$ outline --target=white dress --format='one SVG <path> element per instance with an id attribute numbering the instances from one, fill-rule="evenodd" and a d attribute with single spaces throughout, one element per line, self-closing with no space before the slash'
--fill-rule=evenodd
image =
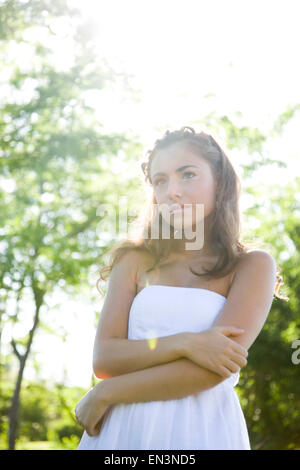
<path id="1" fill-rule="evenodd" d="M 106 414 L 99 434 L 91 437 L 84 431 L 77 450 L 203 450 L 251 450 L 247 427 L 242 409 L 234 387 L 239 382 L 239 371 L 212 388 L 179 399 L 119 404 L 115 404 Z M 208 289 L 159 285 L 149 285 L 141 290 L 133 300 L 129 314 L 128 339 L 137 340 L 171 335 L 182 332 L 198 332 L 210 328 L 226 302 L 226 297 Z"/>

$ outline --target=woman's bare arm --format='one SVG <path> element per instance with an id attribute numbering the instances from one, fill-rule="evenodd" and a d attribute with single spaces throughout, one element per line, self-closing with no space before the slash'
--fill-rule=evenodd
<path id="1" fill-rule="evenodd" d="M 98 361 L 94 361 L 93 369 L 97 378 L 104 379 L 146 369 L 146 368 L 170 362 L 185 357 L 188 344 L 188 336 L 185 332 L 173 335 L 147 339 L 143 340 L 134 340 L 119 338 L 111 338 L 100 341 L 97 347 Z"/>
<path id="2" fill-rule="evenodd" d="M 188 359 L 180 359 L 169 363 L 152 367 L 147 369 L 126 374 L 102 380 L 87 393 L 76 406 L 75 413 L 76 418 L 80 425 L 84 427 L 90 436 L 97 435 L 100 431 L 105 413 L 109 411 L 114 405 L 120 404 L 170 400 L 179 399 L 198 392 L 215 386 L 225 379 L 215 373 L 202 368 Z"/>
<path id="3" fill-rule="evenodd" d="M 137 287 L 137 270 L 139 265 L 143 266 L 143 260 L 140 254 L 134 251 L 130 251 L 124 255 L 112 269 L 105 298 L 98 325 L 94 342 L 93 359 L 93 369 L 97 378 L 105 379 L 113 376 L 120 375 L 175 360 L 183 356 L 182 349 L 185 345 L 185 334 L 181 333 L 163 337 L 138 340 L 128 339 L 128 328 L 130 311 L 135 300 Z"/>
<path id="4" fill-rule="evenodd" d="M 195 393 L 209 389 L 217 385 L 221 382 L 227 379 L 194 363 L 188 359 L 182 358 L 169 363 L 156 366 L 103 380 L 96 385 L 95 390 L 99 385 L 99 392 L 107 404 L 141 402 L 179 399 Z"/>
<path id="5" fill-rule="evenodd" d="M 178 399 L 213 387 L 227 379 L 213 372 L 199 366 L 188 359 L 182 358 L 166 364 L 156 366 L 115 377 L 108 378 L 99 383 L 99 391 L 108 403 L 129 403 L 162 400 Z M 256 250 L 248 254 L 237 274 L 225 305 L 214 323 L 215 326 L 220 324 L 235 324 L 245 329 L 245 333 L 235 340 L 244 347 L 249 348 L 258 335 L 269 312 L 272 301 L 275 279 L 275 263 L 273 258 L 267 253 Z"/>

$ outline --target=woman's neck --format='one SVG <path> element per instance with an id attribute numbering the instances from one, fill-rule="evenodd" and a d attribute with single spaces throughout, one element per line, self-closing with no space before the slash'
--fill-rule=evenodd
<path id="1" fill-rule="evenodd" d="M 204 246 L 200 249 L 187 249 L 185 246 L 186 243 L 190 243 L 190 240 L 175 239 L 171 241 L 170 258 L 174 259 L 182 260 L 186 259 L 187 260 L 195 259 L 202 260 L 206 260 L 214 256 L 215 252 L 211 246 Z"/>

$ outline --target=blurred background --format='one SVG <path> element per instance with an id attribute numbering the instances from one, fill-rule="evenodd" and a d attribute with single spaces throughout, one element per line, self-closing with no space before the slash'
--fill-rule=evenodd
<path id="1" fill-rule="evenodd" d="M 109 225 L 99 223 L 98 206 L 109 203 L 119 211 L 124 196 L 132 210 L 142 210 L 146 195 L 144 180 L 140 165 L 146 153 L 167 129 L 174 130 L 186 125 L 212 134 L 227 153 L 242 181 L 241 209 L 244 237 L 258 243 L 273 255 L 280 267 L 284 282 L 279 293 L 289 297 L 289 302 L 275 297 L 266 324 L 249 352 L 247 368 L 243 368 L 236 388 L 247 423 L 252 449 L 300 449 L 300 329 L 299 310 L 300 288 L 300 158 L 299 135 L 300 125 L 299 2 L 290 0 L 215 0 L 111 1 L 39 0 L 0 0 L 0 388 L 0 449 L 76 449 L 84 430 L 75 421 L 74 410 L 79 400 L 97 382 L 92 369 L 93 342 L 103 300 L 96 288 L 99 268 L 105 265 L 107 251 L 127 233 L 111 233 Z"/>

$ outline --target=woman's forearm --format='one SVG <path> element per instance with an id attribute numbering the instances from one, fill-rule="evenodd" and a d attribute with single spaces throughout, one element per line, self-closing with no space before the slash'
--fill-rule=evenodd
<path id="1" fill-rule="evenodd" d="M 150 367 L 170 362 L 185 357 L 189 337 L 187 332 L 156 338 L 155 337 L 143 340 L 131 340 L 120 338 L 112 338 L 96 343 L 94 347 L 93 360 L 93 369 L 97 378 L 105 379 L 137 371 L 146 369 Z"/>
<path id="2" fill-rule="evenodd" d="M 118 376 L 106 379 L 99 383 L 102 396 L 108 404 L 127 403 L 179 399 L 198 392 L 212 388 L 221 382 L 226 379 L 218 374 L 201 367 L 188 359 L 182 358 L 169 363 L 160 365 Z"/>

